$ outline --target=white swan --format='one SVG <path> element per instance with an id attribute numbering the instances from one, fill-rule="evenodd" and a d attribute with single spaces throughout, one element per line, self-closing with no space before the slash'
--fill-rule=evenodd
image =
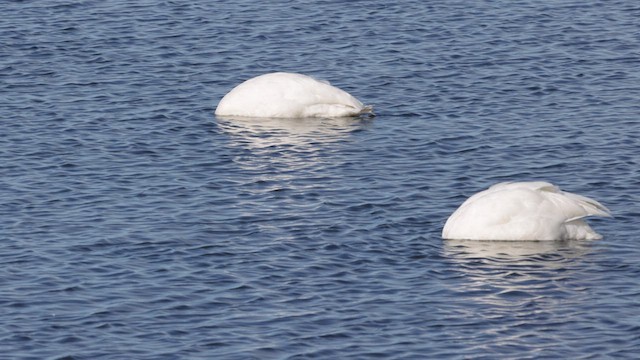
<path id="1" fill-rule="evenodd" d="M 351 117 L 367 113 L 372 113 L 372 106 L 366 106 L 350 94 L 331 85 L 325 81 L 320 81 L 306 75 L 291 73 L 277 72 L 257 76 L 238 85 L 222 98 L 216 109 L 215 114 L 221 116 L 264 117 L 283 118 L 332 117 Z"/>
<path id="2" fill-rule="evenodd" d="M 557 187 L 547 182 L 526 182 L 500 183 L 470 197 L 449 217 L 442 231 L 442 238 L 447 239 L 492 240 L 576 240 L 599 239 L 603 237 L 596 232 L 582 219 L 590 215 L 609 217 L 611 212 L 602 204 L 592 199 L 579 195 L 562 191 Z"/>

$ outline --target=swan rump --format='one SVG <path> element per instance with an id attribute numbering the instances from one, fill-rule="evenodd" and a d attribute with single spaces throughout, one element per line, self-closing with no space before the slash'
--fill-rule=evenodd
<path id="1" fill-rule="evenodd" d="M 364 114 L 372 114 L 372 107 L 363 105 L 360 101 L 348 93 L 329 84 L 329 82 L 317 80 L 310 76 L 292 73 L 277 72 L 257 76 L 238 85 L 223 97 L 216 108 L 215 114 L 221 116 L 262 117 L 280 118 L 337 117 L 352 117 Z"/>
<path id="2" fill-rule="evenodd" d="M 449 217 L 443 229 L 442 235 L 443 239 L 474 240 L 581 240 L 600 239 L 602 236 L 595 232 L 583 219 L 588 216 L 599 216 L 610 217 L 610 210 L 597 201 L 580 195 L 562 191 L 556 186 L 548 182 L 536 181 L 534 182 L 514 182 L 500 183 L 470 197 Z"/>

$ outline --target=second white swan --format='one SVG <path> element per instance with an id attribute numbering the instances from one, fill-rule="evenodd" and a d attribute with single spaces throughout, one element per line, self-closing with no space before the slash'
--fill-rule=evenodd
<path id="1" fill-rule="evenodd" d="M 541 181 L 527 182 L 500 183 L 470 197 L 449 217 L 443 229 L 442 235 L 443 239 L 492 240 L 576 240 L 599 239 L 603 236 L 594 231 L 583 219 L 588 216 L 610 216 L 610 210 L 597 201 L 580 195 L 562 191 L 551 183 Z"/>

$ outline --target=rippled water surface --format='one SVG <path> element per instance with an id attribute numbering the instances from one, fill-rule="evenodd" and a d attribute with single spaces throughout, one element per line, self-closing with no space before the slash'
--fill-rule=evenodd
<path id="1" fill-rule="evenodd" d="M 619 358 L 635 358 L 640 350 L 640 253 L 637 230 L 640 204 L 640 8 L 635 1 L 325 1 L 313 2 L 119 1 L 6 1 L 0 3 L 0 348 L 7 358 L 96 359 L 230 359 Z M 604 238 L 595 242 L 524 243 L 443 241 L 439 236 L 446 217 L 467 197 L 498 181 L 549 180 L 569 191 L 592 197 L 609 206 L 616 217 L 589 221 Z M 241 121 L 214 117 L 216 103 L 231 87 L 248 78 L 270 71 L 301 72 L 331 81 L 377 109 L 373 119 Z"/>

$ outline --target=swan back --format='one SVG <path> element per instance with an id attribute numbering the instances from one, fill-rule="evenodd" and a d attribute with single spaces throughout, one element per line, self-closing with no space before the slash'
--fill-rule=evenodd
<path id="1" fill-rule="evenodd" d="M 331 85 L 326 81 L 320 81 L 306 75 L 291 73 L 277 72 L 262 75 L 248 80 L 237 86 L 224 96 L 217 106 L 216 115 L 255 117 L 291 118 L 316 117 L 349 117 L 371 112 L 371 107 L 364 106 L 360 101 L 348 93 Z"/>
<path id="2" fill-rule="evenodd" d="M 447 239 L 496 240 L 557 240 L 580 239 L 598 239 L 602 237 L 591 229 L 582 219 L 588 216 L 610 216 L 609 210 L 603 205 L 595 200 L 579 195 L 562 191 L 555 185 L 542 181 L 526 182 L 500 183 L 470 197 L 451 215 L 444 226 L 442 236 Z"/>

